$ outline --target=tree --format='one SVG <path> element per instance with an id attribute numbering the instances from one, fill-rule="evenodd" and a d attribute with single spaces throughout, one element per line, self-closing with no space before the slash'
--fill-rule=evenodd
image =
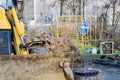
<path id="1" fill-rule="evenodd" d="M 63 15 L 63 5 L 65 1 L 66 0 L 60 0 L 60 15 Z"/>
<path id="2" fill-rule="evenodd" d="M 116 10 L 116 6 L 118 5 L 116 5 L 119 0 L 109 0 L 109 2 L 104 5 L 103 8 L 104 12 L 100 15 L 102 16 L 104 25 L 103 24 L 104 28 L 105 29 L 106 29 L 107 23 L 108 14 L 110 14 L 111 12 L 109 12 L 109 9 L 112 9 L 112 22 L 112 27 L 110 31 L 112 33 L 112 37 L 114 35 L 118 25 L 119 19 L 120 21 L 120 17 L 119 13 L 120 11 L 117 12 Z"/>
<path id="3" fill-rule="evenodd" d="M 115 20 L 116 8 L 116 4 L 118 0 L 112 0 L 113 13 L 112 25 L 114 29 L 115 26 Z"/>
<path id="4" fill-rule="evenodd" d="M 116 16 L 114 24 L 114 28 L 113 31 L 117 31 L 116 30 L 118 26 L 118 24 L 120 20 L 120 11 L 118 11 L 115 16 Z"/>
<path id="5" fill-rule="evenodd" d="M 78 4 L 79 4 L 78 8 L 79 10 L 78 11 L 78 15 L 81 15 L 81 6 L 82 0 L 78 0 Z"/>
<path id="6" fill-rule="evenodd" d="M 82 6 L 81 8 L 82 2 L 82 0 L 56 0 L 49 6 L 54 5 L 54 7 L 56 3 L 60 4 L 60 15 L 64 15 L 64 11 L 67 10 L 71 11 L 72 12 L 67 14 L 70 14 L 77 15 L 75 14 L 80 15 L 81 15 L 81 10 Z"/>

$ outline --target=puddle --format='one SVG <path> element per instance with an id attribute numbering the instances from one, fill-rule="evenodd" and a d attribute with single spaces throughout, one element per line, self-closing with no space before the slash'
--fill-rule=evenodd
<path id="1" fill-rule="evenodd" d="M 99 72 L 99 74 L 95 76 L 89 77 L 81 77 L 77 75 L 75 75 L 75 80 L 120 80 L 120 71 L 119 67 L 107 66 L 97 64 L 94 64 L 87 66 L 87 69 L 90 70 L 98 70 Z M 85 69 L 83 67 L 80 69 Z M 78 67 L 77 66 L 77 68 L 78 68 Z M 86 67 L 85 66 L 85 68 L 86 68 Z"/>

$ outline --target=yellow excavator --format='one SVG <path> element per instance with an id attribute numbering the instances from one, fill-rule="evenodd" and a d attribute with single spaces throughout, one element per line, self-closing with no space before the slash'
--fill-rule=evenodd
<path id="1" fill-rule="evenodd" d="M 30 54 L 28 45 L 24 37 L 24 25 L 21 19 L 20 14 L 20 10 L 18 10 L 22 8 L 23 1 L 21 0 L 0 0 L 0 79 L 3 80 L 74 80 L 72 72 L 73 60 L 73 54 L 67 53 L 55 54 L 49 53 L 51 54 Z"/>
<path id="2" fill-rule="evenodd" d="M 18 19 L 18 15 L 17 6 L 16 9 L 11 0 L 1 0 L 0 9 L 0 54 L 3 55 L 1 54 L 6 55 L 4 54 L 13 55 L 13 54 L 20 55 L 27 55 L 29 53 L 27 48 L 26 43 L 24 36 L 24 25 L 22 21 L 20 21 L 19 17 Z"/>

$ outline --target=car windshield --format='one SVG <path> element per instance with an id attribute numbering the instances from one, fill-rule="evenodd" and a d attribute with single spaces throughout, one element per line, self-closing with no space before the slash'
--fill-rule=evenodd
<path id="1" fill-rule="evenodd" d="M 8 8 L 13 6 L 13 4 L 12 0 L 0 0 L 0 7 L 3 7 L 4 9 L 8 9 Z"/>

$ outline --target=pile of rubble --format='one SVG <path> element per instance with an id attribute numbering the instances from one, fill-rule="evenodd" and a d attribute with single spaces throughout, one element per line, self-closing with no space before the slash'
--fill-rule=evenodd
<path id="1" fill-rule="evenodd" d="M 40 45 L 36 46 L 36 45 L 33 47 L 31 47 L 32 51 L 34 47 L 35 48 L 37 49 L 33 51 L 38 51 L 38 54 L 40 50 L 42 50 L 44 54 L 45 53 L 56 53 L 54 54 L 61 53 L 72 53 L 70 52 L 74 53 L 74 59 L 75 57 L 74 61 L 77 62 L 81 63 L 80 51 L 79 50 L 70 40 L 68 36 L 66 36 L 63 34 L 58 38 L 57 38 L 53 36 L 49 33 L 36 34 L 38 35 L 35 34 L 31 36 L 30 34 L 31 33 L 27 34 L 26 38 L 28 42 L 31 42 L 37 44 L 35 43 L 41 42 L 40 46 L 43 48 L 37 47 Z"/>
<path id="2" fill-rule="evenodd" d="M 43 43 L 42 46 L 43 47 L 47 49 L 49 51 L 47 52 L 57 53 L 61 52 L 65 52 L 68 51 L 66 52 L 71 51 L 69 52 L 73 51 L 78 52 L 78 49 L 75 47 L 67 36 L 62 36 L 58 38 L 52 36 L 51 34 L 47 33 L 43 33 L 39 35 L 38 34 L 36 35 L 31 36 L 30 34 L 27 34 L 26 38 L 28 42 L 33 42 L 33 43 L 38 41 Z"/>

